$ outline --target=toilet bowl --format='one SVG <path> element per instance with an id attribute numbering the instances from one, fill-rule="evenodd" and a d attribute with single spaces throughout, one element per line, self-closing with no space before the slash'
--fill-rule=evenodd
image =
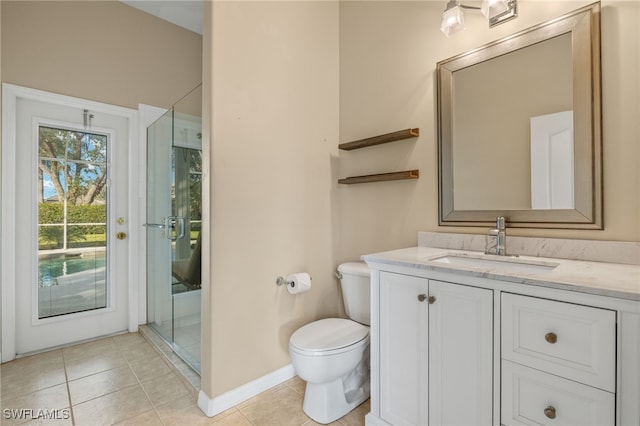
<path id="1" fill-rule="evenodd" d="M 322 319 L 303 326 L 292 334 L 289 344 L 289 351 L 292 363 L 299 377 L 307 382 L 303 405 L 304 412 L 316 422 L 324 424 L 330 423 L 345 415 L 369 397 L 369 341 L 370 295 L 369 272 L 367 265 L 359 261 L 340 265 L 338 271 L 342 286 L 346 313 L 353 319 L 333 318 Z"/>

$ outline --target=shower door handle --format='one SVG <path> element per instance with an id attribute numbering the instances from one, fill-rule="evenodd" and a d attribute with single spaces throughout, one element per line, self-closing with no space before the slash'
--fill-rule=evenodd
<path id="1" fill-rule="evenodd" d="M 184 237 L 185 233 L 185 218 L 181 216 L 168 216 L 165 220 L 164 228 L 167 230 L 166 235 L 169 240 L 175 241 Z M 177 225 L 177 229 L 174 236 L 173 230 L 174 230 Z"/>
<path id="2" fill-rule="evenodd" d="M 154 228 L 163 229 L 165 228 L 165 224 L 148 223 L 144 223 L 143 226 L 149 228 Z"/>

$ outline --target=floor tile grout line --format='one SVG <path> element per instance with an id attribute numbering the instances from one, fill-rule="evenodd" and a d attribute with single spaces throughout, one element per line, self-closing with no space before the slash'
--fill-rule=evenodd
<path id="1" fill-rule="evenodd" d="M 192 390 L 198 393 L 200 390 L 182 373 L 172 361 L 166 353 L 159 347 L 159 343 L 154 342 L 147 334 L 146 332 L 140 332 L 140 329 L 138 332 L 145 340 L 155 351 L 169 367 L 169 368 L 173 370 L 180 380 L 187 388 L 189 391 Z M 190 368 L 186 363 L 187 368 Z"/>
<path id="2" fill-rule="evenodd" d="M 67 390 L 70 403 L 70 408 L 72 415 L 72 425 L 76 425 L 73 408 L 74 404 L 71 399 L 70 388 L 70 382 L 83 379 L 117 369 L 122 367 L 116 367 L 110 368 L 84 376 L 78 377 L 72 380 L 68 379 L 66 362 L 64 359 L 64 349 L 62 353 L 65 371 L 65 375 L 67 386 Z M 99 341 L 111 341 L 111 344 L 115 347 L 126 362 L 127 361 L 119 346 L 113 337 L 115 336 L 110 336 L 104 338 L 93 340 L 88 343 Z M 80 405 L 99 398 L 116 393 L 116 392 L 131 388 L 136 385 L 131 385 L 115 391 L 109 392 L 81 402 L 75 405 Z M 69 361 L 71 363 L 76 362 L 80 360 Z M 132 369 L 128 367 L 131 372 L 135 376 Z M 93 358 L 96 354 L 93 354 L 89 357 Z M 82 342 L 78 345 L 84 344 Z M 72 347 L 77 345 L 72 345 Z"/>
<path id="3" fill-rule="evenodd" d="M 284 382 L 283 383 L 292 390 L 298 394 L 302 395 L 304 398 L 304 390 L 302 393 L 297 389 L 293 386 L 292 386 L 288 383 L 292 380 L 290 379 Z"/>
<path id="4" fill-rule="evenodd" d="M 143 412 L 153 411 L 164 426 L 164 423 L 155 409 L 155 407 L 140 380 L 131 365 L 131 361 L 128 359 L 123 350 L 123 346 L 114 340 L 113 343 L 118 352 L 124 360 L 129 371 L 135 379 L 137 383 L 94 397 L 75 405 L 78 405 L 109 395 L 138 386 L 142 390 L 153 409 Z M 73 380 L 78 380 L 118 369 L 126 366 L 112 368 L 75 379 Z M 69 394 L 69 399 L 71 399 L 70 394 L 70 390 L 68 385 L 69 381 L 67 381 L 67 386 Z M 134 417 L 135 416 L 121 420 L 124 421 Z M 66 373 L 66 364 L 65 366 L 65 375 Z"/>
<path id="5" fill-rule="evenodd" d="M 165 375 L 171 375 L 179 380 L 180 384 L 186 388 L 189 397 L 196 396 L 192 394 L 198 392 L 198 391 L 191 382 L 188 381 L 167 356 L 145 333 L 138 331 L 137 334 L 141 336 L 145 343 L 149 345 L 169 369 L 169 372 Z M 164 426 L 165 422 L 157 410 L 158 406 L 166 404 L 166 402 L 159 404 L 154 404 L 147 392 L 144 386 L 144 383 L 134 371 L 134 375 L 150 402 L 153 410 L 160 421 Z M 125 355 L 125 359 L 128 364 L 137 360 L 128 360 Z M 154 376 L 154 378 L 161 377 L 159 376 Z M 145 381 L 149 381 L 154 379 L 150 379 Z"/>
<path id="6" fill-rule="evenodd" d="M 65 383 L 67 392 L 67 396 L 69 403 L 69 409 L 72 426 L 76 424 L 75 419 L 71 397 L 69 381 L 69 378 L 67 372 L 67 367 L 65 359 L 65 355 L 63 350 L 61 350 L 61 354 L 63 365 L 64 372 L 65 376 Z"/>
<path id="7" fill-rule="evenodd" d="M 163 361 L 166 364 L 172 369 L 176 370 L 177 372 L 177 369 L 166 354 L 159 348 L 157 344 L 147 337 L 145 333 L 141 333 L 139 330 L 138 333 L 144 339 L 147 344 L 149 344 L 156 353 Z"/>
<path id="8" fill-rule="evenodd" d="M 65 371 L 65 376 L 70 402 L 70 408 L 74 405 L 79 405 L 89 402 L 104 396 L 110 395 L 119 391 L 131 388 L 136 385 L 135 384 L 128 386 L 123 387 L 123 388 L 100 395 L 94 397 L 78 403 L 77 404 L 73 404 L 70 393 L 70 382 L 84 379 L 102 374 L 122 368 L 126 367 L 124 366 L 110 368 L 106 370 L 96 372 L 70 380 L 69 381 L 68 376 L 66 370 L 66 362 L 64 359 L 64 351 L 63 354 L 63 363 Z M 127 362 L 126 358 L 115 342 L 113 343 L 118 349 L 124 360 Z M 133 369 L 127 364 L 127 366 L 132 374 L 135 376 Z M 71 364 L 75 361 L 70 361 Z M 109 340 L 110 338 L 104 338 Z"/>
<path id="9" fill-rule="evenodd" d="M 149 411 L 153 411 L 156 416 L 162 425 L 165 426 L 165 423 L 157 411 L 155 405 L 152 401 L 148 393 L 143 385 L 141 380 L 135 372 L 131 365 L 131 361 L 127 358 L 121 348 L 118 344 L 118 349 L 119 349 L 128 366 L 135 378 L 138 385 L 144 394 L 148 401 L 151 407 Z M 129 420 L 127 419 L 123 419 L 122 421 Z M 134 416 L 129 418 L 130 419 L 136 416 Z M 142 336 L 139 332 L 138 334 Z M 147 344 L 146 339 L 144 339 Z"/>
<path id="10" fill-rule="evenodd" d="M 142 337 L 143 341 L 150 346 L 163 362 L 171 370 L 166 374 L 171 374 L 179 379 L 180 383 L 185 387 L 189 394 L 191 394 L 192 390 L 197 391 L 194 387 L 179 371 L 167 357 L 145 334 L 138 331 L 137 334 Z M 160 415 L 155 404 L 154 404 L 144 386 L 142 381 L 135 372 L 131 365 L 134 360 L 129 360 L 124 353 L 121 346 L 118 345 L 118 348 L 122 354 L 125 361 L 129 367 L 131 369 L 138 384 L 144 393 L 152 408 L 152 410 L 163 425 L 165 425 L 165 422 Z"/>
<path id="11" fill-rule="evenodd" d="M 239 408 L 239 405 L 237 405 L 233 407 L 238 413 L 252 425 L 256 426 L 255 422 L 254 422 L 245 414 L 241 408 Z"/>
<path id="12" fill-rule="evenodd" d="M 31 389 L 28 391 L 16 394 L 11 394 L 8 398 L 4 397 L 4 399 L 1 394 L 1 385 L 0 388 L 0 402 L 2 402 L 27 395 L 45 390 L 57 386 L 64 384 L 66 380 L 66 372 L 64 364 L 64 360 L 62 367 L 65 372 L 65 381 L 57 383 L 53 383 L 41 388 Z M 14 360 L 8 362 L 0 364 L 0 385 L 2 382 L 3 375 L 2 370 L 3 366 L 4 366 L 10 362 L 16 361 Z M 22 372 L 17 374 L 12 374 L 15 375 L 22 376 Z M 39 355 L 42 353 L 38 353 L 40 354 L 30 355 L 31 356 Z M 13 379 L 10 374 L 10 380 Z M 6 374 L 4 377 L 6 381 Z M 15 360 L 20 359 L 19 357 Z"/>

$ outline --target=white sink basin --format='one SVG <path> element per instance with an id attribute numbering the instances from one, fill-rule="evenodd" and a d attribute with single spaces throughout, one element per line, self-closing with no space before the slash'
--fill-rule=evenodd
<path id="1" fill-rule="evenodd" d="M 466 266 L 476 268 L 489 269 L 501 272 L 516 272 L 539 273 L 550 272 L 558 266 L 558 263 L 530 260 L 526 260 L 510 257 L 500 258 L 496 256 L 479 256 L 465 255 L 450 254 L 431 259 L 429 261 L 457 266 Z"/>

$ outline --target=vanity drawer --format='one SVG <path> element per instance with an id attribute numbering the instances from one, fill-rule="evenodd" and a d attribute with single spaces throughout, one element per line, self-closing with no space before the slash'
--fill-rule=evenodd
<path id="1" fill-rule="evenodd" d="M 578 383 L 511 362 L 502 360 L 502 385 L 501 424 L 506 426 L 515 425 L 529 425 L 596 426 L 611 425 L 615 424 L 615 394 Z"/>
<path id="2" fill-rule="evenodd" d="M 503 293 L 502 298 L 501 323 L 502 329 L 502 358 L 509 360 L 611 392 L 615 392 L 616 352 L 616 315 L 615 311 L 525 296 Z"/>

